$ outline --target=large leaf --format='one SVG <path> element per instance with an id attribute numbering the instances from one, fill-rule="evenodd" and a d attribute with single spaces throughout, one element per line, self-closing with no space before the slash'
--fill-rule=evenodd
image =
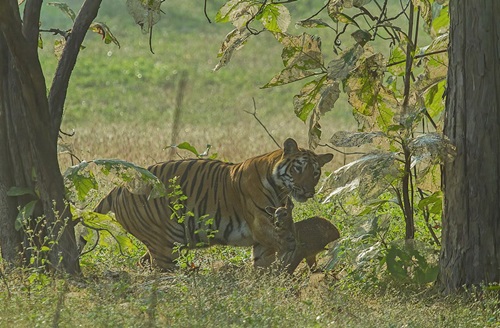
<path id="1" fill-rule="evenodd" d="M 220 57 L 219 63 L 215 66 L 214 71 L 216 71 L 225 66 L 229 63 L 233 55 L 234 51 L 241 49 L 252 34 L 246 29 L 240 29 L 236 28 L 227 34 L 220 48 L 218 53 L 218 57 Z"/>
<path id="2" fill-rule="evenodd" d="M 314 36 L 304 33 L 298 36 L 293 36 L 280 33 L 275 34 L 279 41 L 284 47 L 281 55 L 285 69 L 284 69 L 262 88 L 277 86 L 293 82 L 317 74 L 323 67 L 323 56 L 321 50 L 321 41 L 319 37 Z"/>
<path id="3" fill-rule="evenodd" d="M 134 250 L 136 247 L 130 238 L 119 223 L 115 220 L 113 216 L 90 211 L 80 211 L 74 208 L 72 209 L 76 212 L 73 215 L 82 219 L 89 232 L 96 231 L 101 235 L 98 240 L 98 245 L 109 247 L 115 242 L 121 252 Z M 90 233 L 83 237 L 89 242 L 94 234 Z"/>
<path id="4" fill-rule="evenodd" d="M 112 159 L 99 159 L 88 162 L 82 162 L 74 166 L 69 167 L 64 174 L 67 184 L 73 187 L 76 191 L 79 200 L 84 200 L 90 191 L 98 188 L 98 184 L 89 164 L 93 163 L 99 168 L 101 172 L 108 176 L 112 176 L 112 181 L 117 185 L 127 188 L 131 192 L 137 194 L 144 194 L 154 198 L 161 197 L 166 195 L 166 189 L 163 183 L 154 175 L 146 169 L 127 161 Z"/>
<path id="5" fill-rule="evenodd" d="M 102 39 L 106 44 L 110 44 L 112 42 L 118 46 L 120 48 L 120 44 L 116 37 L 113 34 L 109 28 L 105 23 L 95 22 L 90 25 L 89 29 L 93 32 L 97 33 L 97 34 L 101 35 Z"/>
<path id="6" fill-rule="evenodd" d="M 37 200 L 33 200 L 28 203 L 20 209 L 16 218 L 14 227 L 16 231 L 19 231 L 22 227 L 26 225 L 26 221 L 32 216 L 37 202 L 39 201 Z"/>
<path id="7" fill-rule="evenodd" d="M 437 191 L 432 194 L 431 195 L 420 200 L 418 204 L 418 208 L 422 210 L 426 208 L 428 209 L 428 210 L 431 214 L 440 215 L 442 214 L 442 205 L 443 195 L 442 191 Z"/>
<path id="8" fill-rule="evenodd" d="M 7 196 L 18 196 L 31 195 L 37 197 L 36 193 L 35 192 L 32 188 L 26 187 L 19 187 L 13 186 L 15 187 L 11 187 L 7 192 Z"/>
<path id="9" fill-rule="evenodd" d="M 382 54 L 376 52 L 360 59 L 356 68 L 352 70 L 349 77 L 346 81 L 345 87 L 349 102 L 352 106 L 355 119 L 358 121 L 359 129 L 363 131 L 380 130 L 387 133 L 393 125 L 393 121 L 394 115 L 401 109 L 400 100 L 391 88 L 391 85 L 387 86 L 383 84 L 383 79 L 385 71 L 385 60 Z"/>
<path id="10" fill-rule="evenodd" d="M 438 1 L 434 1 L 432 5 L 432 16 L 433 18 L 431 28 L 431 35 L 435 36 L 445 34 L 443 33 L 448 33 L 450 24 L 449 9 L 448 5 L 444 6 L 438 3 Z"/>
<path id="11" fill-rule="evenodd" d="M 60 2 L 49 2 L 48 5 L 54 6 L 58 8 L 65 14 L 73 21 L 74 21 L 76 17 L 75 13 L 68 5 L 68 4 Z"/>
<path id="12" fill-rule="evenodd" d="M 294 106 L 295 114 L 304 122 L 311 113 L 311 112 L 316 111 L 317 116 L 320 116 L 332 109 L 334 104 L 339 97 L 340 93 L 339 83 L 331 80 L 324 76 L 320 77 L 322 78 L 306 83 L 299 94 L 294 96 Z"/>
<path id="13" fill-rule="evenodd" d="M 335 59 L 329 62 L 327 70 L 329 78 L 334 80 L 343 81 L 349 74 L 354 68 L 364 52 L 363 46 L 357 44 L 353 46 L 353 47 L 341 54 L 340 58 Z"/>
<path id="14" fill-rule="evenodd" d="M 380 137 L 385 135 L 381 132 L 358 132 L 338 131 L 331 137 L 330 141 L 334 146 L 339 147 L 358 147 L 372 142 L 375 137 Z"/>
<path id="15" fill-rule="evenodd" d="M 374 199 L 379 195 L 386 190 L 390 183 L 400 176 L 400 172 L 395 152 L 382 152 L 376 151 L 365 155 L 359 159 L 341 167 L 331 174 L 324 183 L 322 187 L 322 192 L 328 192 L 325 202 L 330 201 L 345 194 L 357 189 L 360 197 L 364 200 Z"/>
<path id="16" fill-rule="evenodd" d="M 290 14 L 288 10 L 285 6 L 281 4 L 270 3 L 265 6 L 256 18 L 261 21 L 264 26 L 268 31 L 272 32 L 283 33 L 287 30 L 291 20 Z"/>
<path id="17" fill-rule="evenodd" d="M 330 27 L 330 25 L 325 22 L 321 19 L 314 19 L 310 18 L 308 19 L 300 20 L 295 24 L 298 26 L 304 27 L 307 28 L 319 28 Z"/>
<path id="18" fill-rule="evenodd" d="M 424 161 L 433 164 L 442 163 L 447 160 L 453 158 L 456 154 L 456 147 L 444 136 L 438 133 L 425 133 L 414 138 L 409 142 L 408 147 L 411 151 L 412 159 L 411 165 L 412 167 Z"/>
<path id="19" fill-rule="evenodd" d="M 149 33 L 152 28 L 160 19 L 161 10 L 160 9 L 161 3 L 164 1 L 158 0 L 127 0 L 126 4 L 129 13 L 133 18 L 136 24 L 140 26 L 143 33 L 145 34 Z"/>
<path id="20" fill-rule="evenodd" d="M 433 16 L 432 8 L 430 0 L 410 0 L 412 1 L 414 6 L 419 9 L 420 15 L 424 20 L 424 30 L 429 33 L 431 27 Z"/>
<path id="21" fill-rule="evenodd" d="M 321 117 L 327 112 L 331 110 L 338 99 L 340 94 L 339 82 L 326 79 L 322 79 L 323 81 L 318 93 L 316 95 L 316 99 L 319 95 L 319 98 L 315 102 L 310 120 L 309 129 L 308 133 L 309 137 L 308 143 L 310 149 L 315 149 L 320 142 L 322 133 L 321 126 L 319 122 Z"/>
<path id="22" fill-rule="evenodd" d="M 216 15 L 216 22 L 230 22 L 238 29 L 245 28 L 248 23 L 253 19 L 257 13 L 259 9 L 259 4 L 254 1 L 244 0 L 230 0 L 223 5 L 219 10 Z"/>

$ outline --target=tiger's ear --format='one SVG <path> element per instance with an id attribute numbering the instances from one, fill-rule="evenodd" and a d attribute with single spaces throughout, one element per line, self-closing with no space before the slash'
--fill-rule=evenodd
<path id="1" fill-rule="evenodd" d="M 292 154 L 298 151 L 299 151 L 298 145 L 297 144 L 295 140 L 291 138 L 289 138 L 285 140 L 284 145 L 284 155 L 287 155 Z"/>
<path id="2" fill-rule="evenodd" d="M 322 167 L 327 163 L 331 161 L 333 159 L 334 155 L 330 153 L 326 153 L 328 154 L 324 154 L 318 155 L 318 164 Z"/>
<path id="3" fill-rule="evenodd" d="M 294 206 L 294 205 L 290 197 L 287 197 L 286 203 L 285 206 L 288 210 L 289 211 L 293 210 Z"/>

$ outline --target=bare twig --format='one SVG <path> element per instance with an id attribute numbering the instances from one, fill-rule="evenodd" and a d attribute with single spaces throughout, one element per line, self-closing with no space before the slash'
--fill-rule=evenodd
<path id="1" fill-rule="evenodd" d="M 328 0 L 326 4 L 322 7 L 314 14 L 306 19 L 307 20 L 309 20 L 313 18 L 323 11 L 326 7 L 327 8 L 331 1 L 332 0 Z"/>
<path id="2" fill-rule="evenodd" d="M 207 13 L 207 0 L 204 0 L 204 14 L 209 23 L 212 23 Z"/>
<path id="3" fill-rule="evenodd" d="M 257 121 L 264 129 L 266 132 L 277 146 L 280 148 L 281 148 L 280 144 L 275 139 L 267 128 L 257 116 L 257 112 L 255 99 L 252 97 L 254 109 L 254 111 L 252 112 L 244 110 L 247 113 L 253 116 Z"/>
<path id="4" fill-rule="evenodd" d="M 423 215 L 426 226 L 433 239 L 436 244 L 436 245 L 440 246 L 441 244 L 439 239 L 435 233 L 433 228 L 430 223 L 430 216 L 428 206 L 426 205 L 424 210 L 423 211 Z M 418 191 L 421 198 L 422 199 L 424 199 L 426 197 L 422 189 L 421 188 L 417 188 L 417 192 Z"/>
<path id="5" fill-rule="evenodd" d="M 448 52 L 448 49 L 441 49 L 443 50 L 439 50 L 427 53 L 416 55 L 412 58 L 417 59 L 423 58 L 425 57 L 434 55 Z M 386 65 L 386 67 L 388 67 L 400 64 L 406 62 L 406 60 L 407 59 L 396 62 L 393 62 Z"/>
<path id="6" fill-rule="evenodd" d="M 366 153 L 364 152 L 345 152 L 338 149 L 334 147 L 327 144 L 320 144 L 317 146 L 322 146 L 327 147 L 341 154 L 346 155 L 366 155 Z"/>
<path id="7" fill-rule="evenodd" d="M 55 28 L 52 28 L 48 29 L 40 29 L 39 32 L 52 33 L 54 34 L 52 35 L 61 35 L 65 39 L 67 40 L 69 36 L 71 31 L 69 30 L 65 31 Z"/>
<path id="8" fill-rule="evenodd" d="M 187 78 L 187 74 L 184 70 L 181 75 L 177 92 L 176 102 L 176 106 L 174 112 L 173 122 L 172 124 L 171 145 L 176 145 L 178 137 L 179 132 L 180 120 L 182 109 L 182 104 L 187 84 L 188 79 Z M 175 146 L 170 148 L 169 159 L 173 159 L 176 150 Z"/>
<path id="9" fill-rule="evenodd" d="M 153 26 L 150 27 L 149 40 L 149 45 L 150 51 L 153 55 L 154 53 L 152 46 L 153 30 Z"/>

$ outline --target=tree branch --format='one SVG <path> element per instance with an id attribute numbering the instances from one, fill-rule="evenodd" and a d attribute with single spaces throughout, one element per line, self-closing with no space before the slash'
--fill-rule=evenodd
<path id="1" fill-rule="evenodd" d="M 29 45 L 34 49 L 38 49 L 39 28 L 40 14 L 41 10 L 42 0 L 28 0 L 25 4 L 24 10 L 23 21 L 23 33 Z"/>
<path id="2" fill-rule="evenodd" d="M 281 148 L 280 144 L 278 143 L 266 127 L 260 120 L 257 116 L 257 112 L 255 100 L 256 99 L 252 98 L 254 107 L 254 111 L 252 112 L 251 112 L 244 110 L 247 113 L 253 116 L 257 121 L 264 129 L 266 132 L 278 147 Z"/>
<path id="3" fill-rule="evenodd" d="M 51 134 L 52 140 L 56 141 L 57 139 L 62 119 L 63 110 L 70 78 L 72 72 L 74 67 L 82 44 L 90 25 L 97 15 L 102 0 L 86 0 L 83 4 L 75 20 L 71 33 L 68 38 L 61 57 L 57 67 L 49 95 L 49 107 L 52 125 Z"/>
<path id="4" fill-rule="evenodd" d="M 50 126 L 50 118 L 46 109 L 47 105 L 46 90 L 45 79 L 40 65 L 34 65 L 34 63 L 39 63 L 37 49 L 36 47 L 31 47 L 28 41 L 22 33 L 23 28 L 23 24 L 20 17 L 18 5 L 16 0 L 10 0 L 6 1 L 0 1 L 0 30 L 3 34 L 8 48 L 15 65 L 19 72 L 18 75 L 22 82 L 23 89 L 32 89 L 31 93 L 35 96 L 31 99 L 32 103 L 28 106 L 29 114 L 34 121 L 41 121 L 45 126 Z"/>

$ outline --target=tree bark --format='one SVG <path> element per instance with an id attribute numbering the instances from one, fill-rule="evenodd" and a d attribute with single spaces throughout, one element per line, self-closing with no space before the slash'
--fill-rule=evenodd
<path id="1" fill-rule="evenodd" d="M 500 282 L 500 213 L 499 209 L 500 185 L 500 26 L 496 21 L 500 14 L 500 2 L 496 0 L 471 0 L 469 1 L 450 1 L 450 40 L 448 82 L 448 90 L 444 132 L 457 147 L 457 155 L 455 159 L 445 164 L 443 177 L 444 203 L 443 231 L 439 283 L 446 293 L 454 292 L 465 286 L 496 282 Z"/>
<path id="2" fill-rule="evenodd" d="M 0 135 L 0 149 L 6 151 L 0 167 L 0 225 L 5 228 L 1 234 L 2 255 L 7 259 L 12 259 L 12 253 L 19 249 L 20 232 L 14 230 L 18 207 L 24 207 L 32 197 L 37 201 L 34 217 L 43 217 L 45 224 L 39 226 L 35 233 L 40 233 L 41 237 L 37 245 L 28 245 L 25 237 L 24 248 L 24 255 L 30 257 L 28 246 L 39 247 L 43 245 L 50 247 L 47 257 L 52 268 L 74 274 L 80 271 L 73 223 L 65 198 L 65 191 L 57 156 L 57 142 L 51 137 L 53 133 L 44 77 L 38 58 L 37 43 L 33 42 L 33 29 L 23 27 L 19 14 L 17 0 L 0 1 L 0 56 L 2 56 L 1 85 L 0 128 L 4 129 Z M 26 19 L 37 26 L 41 1 L 28 1 L 25 6 L 34 6 L 24 10 L 32 18 Z M 32 190 L 34 196 L 7 196 L 7 191 L 13 187 L 22 187 Z M 56 244 L 46 244 L 45 236 Z"/>

